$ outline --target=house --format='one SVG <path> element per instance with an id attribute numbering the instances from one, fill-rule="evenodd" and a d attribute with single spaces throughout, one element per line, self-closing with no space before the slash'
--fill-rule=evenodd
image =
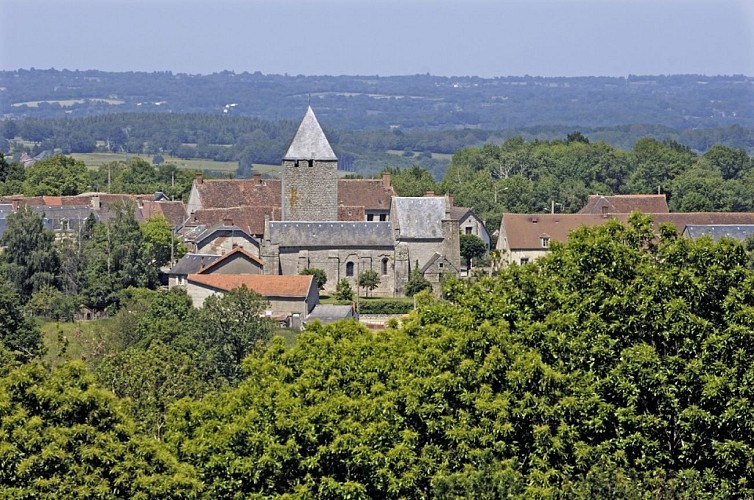
<path id="1" fill-rule="evenodd" d="M 313 275 L 282 275 L 222 274 L 190 274 L 187 279 L 187 292 L 196 307 L 202 307 L 207 297 L 227 292 L 243 285 L 265 297 L 270 302 L 265 314 L 271 317 L 305 318 L 310 314 L 319 301 L 319 294 Z"/>
<path id="2" fill-rule="evenodd" d="M 484 222 L 477 216 L 471 208 L 451 206 L 450 211 L 451 218 L 458 221 L 460 234 L 475 235 L 484 241 L 486 249 L 489 252 L 491 245 L 491 237 Z"/>
<path id="3" fill-rule="evenodd" d="M 170 289 L 176 286 L 185 286 L 188 275 L 197 273 L 205 266 L 220 258 L 220 255 L 216 255 L 189 253 L 179 259 L 176 263 L 168 272 L 168 285 Z"/>
<path id="4" fill-rule="evenodd" d="M 694 239 L 707 236 L 716 241 L 722 238 L 729 238 L 739 241 L 743 241 L 754 235 L 754 224 L 687 224 L 683 231 L 681 236 Z"/>
<path id="5" fill-rule="evenodd" d="M 587 204 L 577 213 L 581 214 L 605 215 L 612 214 L 627 214 L 636 211 L 644 213 L 669 213 L 666 197 L 664 194 L 631 194 L 627 195 L 612 195 L 608 196 L 600 195 L 589 195 Z"/>
<path id="6" fill-rule="evenodd" d="M 241 247 L 236 247 L 229 252 L 207 263 L 195 273 L 197 274 L 263 274 L 264 264 L 261 260 Z"/>
<path id="7" fill-rule="evenodd" d="M 545 255 L 549 250 L 551 242 L 566 242 L 571 231 L 581 226 L 596 226 L 604 224 L 610 220 L 617 220 L 626 224 L 631 214 L 626 213 L 603 215 L 577 213 L 579 214 L 504 214 L 501 220 L 500 231 L 496 249 L 501 252 L 507 265 L 513 263 L 524 264 Z M 653 229 L 655 234 L 659 234 L 659 225 L 671 224 L 679 234 L 698 234 L 698 226 L 717 226 L 726 225 L 741 226 L 754 225 L 754 212 L 678 212 L 674 213 L 652 213 L 644 214 L 653 219 Z"/>

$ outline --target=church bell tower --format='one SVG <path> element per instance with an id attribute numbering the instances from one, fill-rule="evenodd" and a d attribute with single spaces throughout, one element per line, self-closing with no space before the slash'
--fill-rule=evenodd
<path id="1" fill-rule="evenodd" d="M 282 162 L 282 221 L 338 221 L 337 158 L 328 141 L 310 105 Z"/>

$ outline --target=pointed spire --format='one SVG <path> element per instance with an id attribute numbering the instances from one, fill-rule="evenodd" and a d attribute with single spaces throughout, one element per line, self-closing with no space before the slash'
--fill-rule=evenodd
<path id="1" fill-rule="evenodd" d="M 324 160 L 337 161 L 337 158 L 328 141 L 310 105 L 287 152 L 283 158 L 285 160 Z"/>

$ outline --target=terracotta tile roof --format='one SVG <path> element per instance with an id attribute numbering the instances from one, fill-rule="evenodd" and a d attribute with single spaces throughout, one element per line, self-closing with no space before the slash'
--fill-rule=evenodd
<path id="1" fill-rule="evenodd" d="M 501 237 L 507 238 L 510 249 L 542 249 L 541 236 L 548 236 L 551 241 L 566 242 L 570 232 L 581 226 L 595 226 L 602 225 L 612 218 L 626 224 L 631 214 L 624 213 L 606 216 L 594 214 L 512 214 L 508 213 L 503 216 L 501 224 Z M 672 223 L 680 235 L 687 225 L 712 224 L 754 224 L 754 212 L 689 212 L 687 213 L 651 213 L 645 214 L 653 219 L 654 231 L 658 232 L 659 225 L 663 223 Z"/>
<path id="2" fill-rule="evenodd" d="M 219 258 L 209 263 L 198 271 L 197 274 L 210 274 L 217 266 L 226 261 L 236 258 L 240 255 L 245 257 L 251 260 L 257 264 L 262 268 L 264 267 L 264 262 L 258 258 L 246 251 L 242 247 L 238 247 L 223 255 Z"/>
<path id="3" fill-rule="evenodd" d="M 313 285 L 314 276 L 296 275 L 255 275 L 249 274 L 243 275 L 201 274 L 190 274 L 187 279 L 191 282 L 214 288 L 221 291 L 228 291 L 244 285 L 262 295 L 268 297 L 306 298 L 310 290 Z"/>
<path id="4" fill-rule="evenodd" d="M 363 206 L 338 206 L 338 221 L 352 221 L 354 222 L 367 220 L 366 219 L 365 211 Z"/>
<path id="5" fill-rule="evenodd" d="M 390 210 L 391 198 L 396 195 L 391 185 L 386 187 L 383 179 L 338 179 L 338 205 L 355 207 L 358 206 L 363 206 L 365 210 L 381 210 L 386 211 Z"/>
<path id="6" fill-rule="evenodd" d="M 190 218 L 188 223 L 192 225 L 205 225 L 209 227 L 220 225 L 229 220 L 236 226 L 240 228 L 248 234 L 254 236 L 261 236 L 264 232 L 264 227 L 265 217 L 269 217 L 271 221 L 281 219 L 281 207 L 265 206 L 237 206 L 239 207 L 225 208 L 203 209 L 195 211 Z"/>
<path id="7" fill-rule="evenodd" d="M 281 190 L 282 186 L 280 179 L 247 179 L 239 180 L 217 179 L 206 179 L 201 182 L 195 182 L 195 186 L 200 196 L 202 209 L 239 207 L 241 206 L 278 207 L 282 206 Z"/>
<path id="8" fill-rule="evenodd" d="M 552 241 L 565 242 L 570 232 L 583 225 L 592 226 L 602 225 L 612 218 L 590 214 L 519 214 L 507 213 L 502 216 L 500 238 L 507 238 L 508 246 L 511 250 L 532 249 L 543 249 L 541 237 L 546 236 Z"/>
<path id="9" fill-rule="evenodd" d="M 58 196 L 43 196 L 44 204 L 48 206 L 61 206 L 63 205 L 62 198 L 64 197 Z"/>
<path id="10" fill-rule="evenodd" d="M 633 194 L 629 195 L 614 195 L 610 196 L 594 195 L 590 195 L 587 204 L 578 212 L 579 214 L 628 213 L 635 211 L 639 211 L 643 213 L 668 213 L 669 211 L 665 195 L 663 194 Z"/>
<path id="11" fill-rule="evenodd" d="M 158 216 L 162 216 L 166 218 L 171 227 L 178 226 L 186 220 L 186 210 L 185 206 L 182 202 L 168 201 L 149 201 L 143 201 L 141 208 L 142 216 L 145 220 Z"/>

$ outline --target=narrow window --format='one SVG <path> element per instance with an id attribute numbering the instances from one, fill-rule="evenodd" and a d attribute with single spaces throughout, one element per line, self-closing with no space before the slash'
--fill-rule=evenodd
<path id="1" fill-rule="evenodd" d="M 367 217 L 367 221 L 373 221 L 374 219 L 374 215 L 372 214 L 368 214 Z"/>
<path id="2" fill-rule="evenodd" d="M 308 167 L 313 167 L 314 165 L 314 160 L 310 159 L 308 161 Z"/>
<path id="3" fill-rule="evenodd" d="M 542 236 L 540 239 L 542 248 L 549 248 L 550 240 L 550 238 L 546 236 Z"/>
<path id="4" fill-rule="evenodd" d="M 465 234 L 469 235 L 472 234 L 473 227 L 465 227 Z"/>
<path id="5" fill-rule="evenodd" d="M 348 262 L 346 265 L 346 276 L 349 277 L 353 277 L 354 275 L 354 263 L 352 262 Z"/>
<path id="6" fill-rule="evenodd" d="M 379 220 L 382 221 L 386 221 L 387 219 L 387 214 L 380 214 L 379 216 Z"/>
<path id="7" fill-rule="evenodd" d="M 387 275 L 388 273 L 388 257 L 387 259 L 386 257 L 382 259 L 382 275 Z"/>

